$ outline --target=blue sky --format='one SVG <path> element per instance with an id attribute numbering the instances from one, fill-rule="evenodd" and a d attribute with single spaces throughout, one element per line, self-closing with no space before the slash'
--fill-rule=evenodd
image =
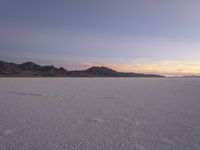
<path id="1" fill-rule="evenodd" d="M 103 65 L 112 67 L 118 70 L 127 71 L 150 72 L 171 75 L 194 74 L 200 74 L 200 51 L 200 1 L 196 0 L 122 0 L 42 0 L 0 0 L 0 59 L 20 63 L 24 61 L 35 61 L 42 64 L 52 64 L 58 66 L 63 66 L 69 69 L 80 69 L 88 67 L 91 65 Z M 143 68 L 152 68 L 147 71 Z M 169 71 L 168 68 L 174 68 Z M 138 64 L 141 67 L 137 68 Z"/>

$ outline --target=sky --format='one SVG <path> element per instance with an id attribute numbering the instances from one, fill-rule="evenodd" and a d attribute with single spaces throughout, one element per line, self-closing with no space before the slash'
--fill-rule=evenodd
<path id="1" fill-rule="evenodd" d="M 44 65 L 49 65 L 62 66 L 69 70 L 78 69 L 84 69 L 94 65 L 110 67 L 119 71 L 129 72 L 152 73 L 156 73 L 169 76 L 196 75 L 200 75 L 200 4 L 200 0 L 16 0 L 0 0 L 0 59 L 6 61 L 20 63 L 27 61 L 32 61 Z"/>

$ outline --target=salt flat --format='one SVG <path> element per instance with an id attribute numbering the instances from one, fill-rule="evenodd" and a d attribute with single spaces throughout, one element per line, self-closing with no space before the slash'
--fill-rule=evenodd
<path id="1" fill-rule="evenodd" d="M 140 78 L 62 78 L 41 79 L 36 78 L 0 78 L 0 150 L 112 150 L 200 150 L 200 79 L 182 79 Z"/>

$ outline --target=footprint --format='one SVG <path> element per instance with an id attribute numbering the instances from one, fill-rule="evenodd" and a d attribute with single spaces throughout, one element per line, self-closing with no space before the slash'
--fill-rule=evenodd
<path id="1" fill-rule="evenodd" d="M 34 96 L 43 96 L 41 94 L 31 93 L 17 92 L 13 91 L 9 91 L 9 93 L 14 94 L 21 95 Z"/>
<path id="2" fill-rule="evenodd" d="M 74 123 L 81 124 L 85 122 L 81 120 L 77 120 L 78 121 L 74 121 L 76 122 Z"/>
<path id="3" fill-rule="evenodd" d="M 3 131 L 0 133 L 0 136 L 4 137 L 5 136 L 11 135 L 13 132 L 12 130 L 8 129 Z"/>
<path id="4" fill-rule="evenodd" d="M 5 130 L 4 133 L 4 135 L 7 136 L 13 133 L 13 131 L 8 129 L 9 130 Z"/>
<path id="5" fill-rule="evenodd" d="M 121 118 L 123 117 L 117 119 L 124 122 L 131 122 L 131 120 L 127 118 Z"/>
<path id="6" fill-rule="evenodd" d="M 172 140 L 165 138 L 161 139 L 161 141 L 165 142 L 163 143 L 171 144 L 172 142 Z"/>
<path id="7" fill-rule="evenodd" d="M 104 97 L 104 99 L 119 99 L 119 97 L 107 96 L 108 97 Z"/>
<path id="8" fill-rule="evenodd" d="M 103 110 L 103 114 L 111 113 L 115 110 L 111 108 L 112 109 L 105 109 Z"/>
<path id="9" fill-rule="evenodd" d="M 104 122 L 104 120 L 99 118 L 94 118 L 92 119 L 88 119 L 87 121 L 88 123 L 92 123 L 96 124 Z"/>

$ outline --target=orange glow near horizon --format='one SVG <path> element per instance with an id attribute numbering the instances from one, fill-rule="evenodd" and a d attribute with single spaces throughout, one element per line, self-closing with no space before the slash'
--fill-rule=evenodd
<path id="1" fill-rule="evenodd" d="M 98 66 L 105 66 L 113 69 L 118 71 L 127 72 L 147 73 L 151 73 L 163 75 L 168 76 L 179 76 L 196 75 L 200 75 L 200 61 L 149 61 L 151 62 L 147 62 L 128 64 L 116 64 L 118 63 L 112 64 L 111 63 L 105 64 L 85 63 L 84 65 L 85 67 Z"/>

